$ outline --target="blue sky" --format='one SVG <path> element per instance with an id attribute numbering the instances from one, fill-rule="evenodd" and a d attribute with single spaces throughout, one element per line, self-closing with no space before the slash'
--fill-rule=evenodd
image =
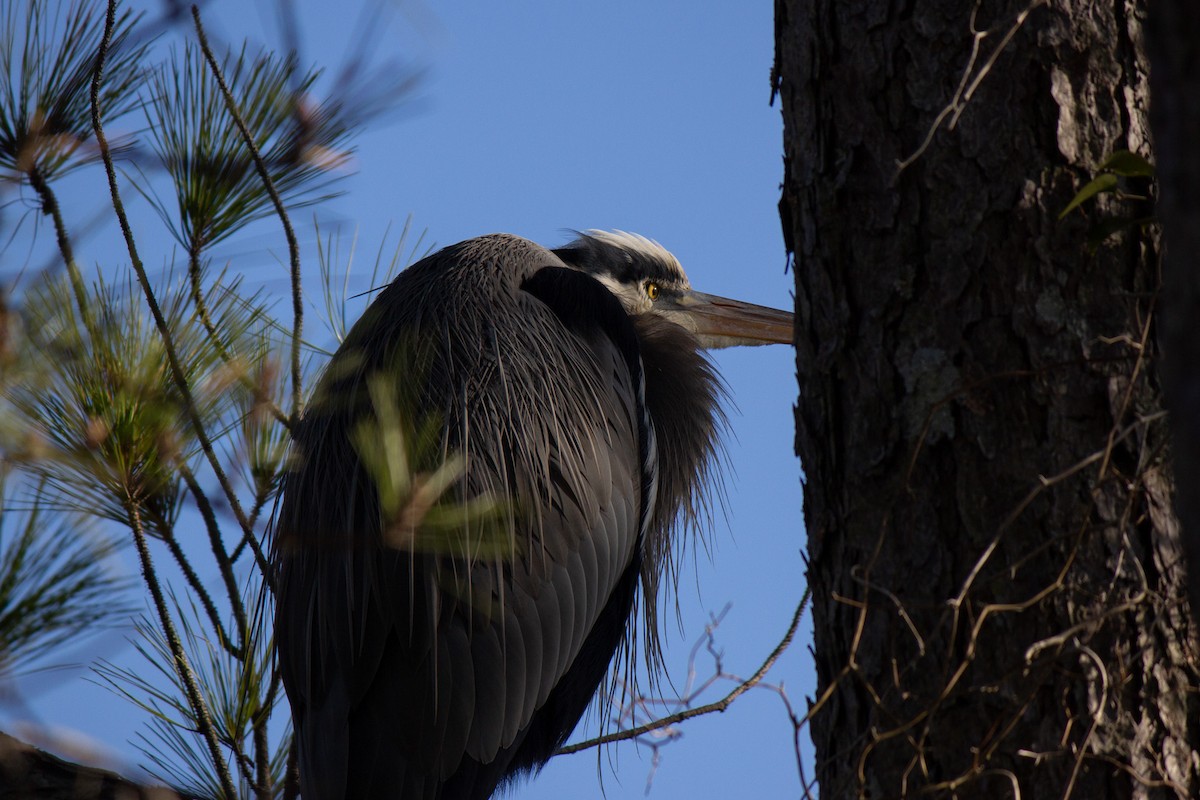
<path id="1" fill-rule="evenodd" d="M 659 1 L 584 3 L 543 0 L 459 0 L 419 5 L 400 3 L 393 19 L 379 18 L 382 52 L 400 54 L 426 73 L 400 115 L 358 137 L 354 174 L 342 184 L 346 195 L 315 211 L 323 228 L 358 236 L 360 259 L 375 252 L 390 223 L 395 231 L 411 213 L 414 227 L 439 246 L 496 230 L 516 233 L 553 247 L 569 239 L 568 229 L 620 228 L 655 238 L 678 256 L 698 290 L 788 309 L 792 302 L 777 208 L 782 170 L 780 109 L 768 106 L 773 40 L 771 3 Z M 685 681 L 689 652 L 711 614 L 732 605 L 716 635 L 728 673 L 749 675 L 782 636 L 804 588 L 800 466 L 793 453 L 792 407 L 797 393 L 793 351 L 778 347 L 722 350 L 714 358 L 730 389 L 727 500 L 711 535 L 712 552 L 685 569 L 680 589 L 682 632 L 669 625 L 667 661 L 675 681 Z M 790 724 L 777 695 L 756 689 L 726 712 L 680 725 L 681 738 L 663 747 L 649 797 L 800 797 Z M 87 672 L 78 670 L 35 681 L 25 698 L 41 722 L 78 730 L 100 741 L 119 758 L 136 761 L 139 754 L 127 744 L 142 719 L 131 705 L 86 682 Z M 554 759 L 541 776 L 511 794 L 523 799 L 598 797 L 598 769 L 608 798 L 643 797 L 652 767 L 652 752 L 626 742 L 614 748 Z M 327 2 L 302 2 L 300 14 L 306 60 L 336 66 L 353 45 L 355 17 Z M 229 0 L 219 0 L 207 11 L 218 39 L 275 42 L 270 11 L 246 12 Z M 285 286 L 285 246 L 269 225 L 227 247 L 230 252 L 263 251 L 250 278 L 271 289 Z M 784 684 L 795 708 L 803 709 L 813 686 L 807 620 L 800 637 L 766 680 Z M 310 212 L 299 213 L 308 271 L 316 273 Z M 104 258 L 103 245 L 85 243 L 84 264 Z M 117 660 L 129 649 L 107 640 L 104 655 Z M 712 672 L 712 661 L 702 655 L 696 665 L 701 679 Z M 714 700 L 734 685 L 726 681 L 700 701 Z M 811 749 L 806 730 L 801 738 L 811 776 Z M 161 238 L 158 258 L 170 257 L 170 246 Z M 156 220 L 143 214 L 146 238 Z M 595 717 L 575 735 L 594 732 Z"/>

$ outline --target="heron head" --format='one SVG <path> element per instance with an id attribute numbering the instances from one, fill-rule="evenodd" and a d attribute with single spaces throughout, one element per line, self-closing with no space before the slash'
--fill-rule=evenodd
<path id="1" fill-rule="evenodd" d="M 553 251 L 566 263 L 589 274 L 612 292 L 630 315 L 655 314 L 691 332 L 705 349 L 735 346 L 793 342 L 793 315 L 787 312 L 695 291 L 676 257 L 655 241 L 627 232 L 589 230 L 567 246 Z"/>

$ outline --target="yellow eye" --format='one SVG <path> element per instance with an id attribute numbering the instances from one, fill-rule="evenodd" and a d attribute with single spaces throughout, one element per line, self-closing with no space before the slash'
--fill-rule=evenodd
<path id="1" fill-rule="evenodd" d="M 655 282 L 647 282 L 645 286 L 645 292 L 649 299 L 653 301 L 656 300 L 660 292 L 660 287 Z"/>

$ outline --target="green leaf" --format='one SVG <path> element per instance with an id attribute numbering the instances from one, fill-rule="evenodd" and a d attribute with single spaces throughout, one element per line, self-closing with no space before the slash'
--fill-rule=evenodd
<path id="1" fill-rule="evenodd" d="M 1116 174 L 1109 172 L 1100 174 L 1081 189 L 1063 211 L 1057 216 L 1060 220 L 1081 204 L 1101 192 L 1110 192 L 1115 190 L 1119 180 Z"/>
<path id="2" fill-rule="evenodd" d="M 1123 177 L 1153 177 L 1155 173 L 1154 166 L 1147 161 L 1142 156 L 1127 150 L 1118 150 L 1113 153 L 1099 166 L 1099 170 L 1113 173 Z"/>
<path id="3" fill-rule="evenodd" d="M 1108 238 L 1118 233 L 1145 226 L 1156 222 L 1156 218 L 1151 216 L 1136 218 L 1123 218 L 1105 221 L 1098 224 L 1088 231 L 1087 242 L 1090 249 L 1094 250 Z"/>
<path id="4" fill-rule="evenodd" d="M 422 420 L 413 408 L 414 398 L 405 396 L 384 373 L 377 373 L 367 380 L 370 409 L 351 429 L 350 438 L 360 462 L 374 484 L 384 526 L 383 543 L 387 548 L 452 556 L 472 563 L 478 559 L 499 559 L 512 554 L 515 547 L 510 527 L 503 524 L 512 505 L 488 492 L 464 497 L 465 461 L 461 455 L 443 453 L 438 419 L 427 414 Z"/>

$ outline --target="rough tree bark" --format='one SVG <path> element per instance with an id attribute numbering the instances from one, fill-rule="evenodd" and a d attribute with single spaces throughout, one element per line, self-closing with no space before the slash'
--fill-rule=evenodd
<path id="1" fill-rule="evenodd" d="M 1160 188 L 1158 215 L 1164 225 L 1164 284 L 1166 288 L 1163 313 L 1164 387 L 1172 423 L 1175 472 L 1180 490 L 1176 499 L 1188 555 L 1190 599 L 1193 614 L 1200 622 L 1200 338 L 1196 334 L 1196 323 L 1200 318 L 1200 196 L 1200 91 L 1200 18 L 1194 0 L 1155 0 L 1154 12 L 1147 25 L 1147 50 L 1151 60 L 1152 120 Z"/>
<path id="2" fill-rule="evenodd" d="M 1008 1 L 777 0 L 778 85 L 784 109 L 786 173 L 781 213 L 795 261 L 800 397 L 797 443 L 807 478 L 805 498 L 819 683 L 812 722 L 821 797 L 1188 798 L 1200 794 L 1200 701 L 1195 632 L 1190 623 L 1160 385 L 1155 321 L 1160 299 L 1159 245 L 1154 230 L 1133 229 L 1088 250 L 1091 226 L 1146 213 L 1141 201 L 1108 195 L 1059 221 L 1058 215 L 1108 154 L 1125 148 L 1152 159 L 1148 130 L 1148 67 L 1141 39 L 1146 2 Z"/>
<path id="3" fill-rule="evenodd" d="M 0 732 L 0 800 L 197 800 L 161 786 L 140 785 L 107 770 L 69 762 Z"/>

